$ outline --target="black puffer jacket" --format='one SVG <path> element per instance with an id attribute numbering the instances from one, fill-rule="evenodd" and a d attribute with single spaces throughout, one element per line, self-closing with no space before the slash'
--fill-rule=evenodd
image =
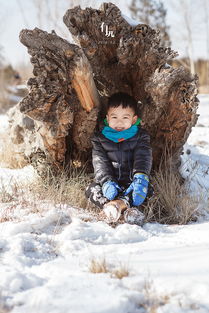
<path id="1" fill-rule="evenodd" d="M 126 187 L 132 181 L 134 173 L 140 172 L 149 175 L 151 170 L 152 162 L 152 151 L 150 145 L 150 137 L 147 132 L 143 129 L 139 127 L 139 130 L 136 135 L 131 138 L 118 143 L 116 143 L 108 139 L 100 132 L 95 133 L 92 139 L 92 143 L 93 147 L 92 152 L 92 158 L 94 170 L 95 177 L 95 181 L 102 185 L 105 181 L 110 180 L 116 181 L 122 186 Z"/>

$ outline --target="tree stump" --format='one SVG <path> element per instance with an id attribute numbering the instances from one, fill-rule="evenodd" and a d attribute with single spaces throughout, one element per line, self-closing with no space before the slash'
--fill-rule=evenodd
<path id="1" fill-rule="evenodd" d="M 70 161 L 80 160 L 84 162 L 90 159 L 91 147 L 90 138 L 98 122 L 98 112 L 102 111 L 108 96 L 119 91 L 127 92 L 138 100 L 141 107 L 143 126 L 150 133 L 153 150 L 153 169 L 158 168 L 166 147 L 178 163 L 183 146 L 197 120 L 196 110 L 198 105 L 197 94 L 197 77 L 192 75 L 182 67 L 174 68 L 167 64 L 178 54 L 169 48 L 161 47 L 159 33 L 146 24 L 130 25 L 117 7 L 111 3 L 103 3 L 99 10 L 91 8 L 81 9 L 79 5 L 67 11 L 63 18 L 64 22 L 73 36 L 76 44 L 72 44 L 56 35 L 54 31 L 48 33 L 37 28 L 33 30 L 22 30 L 20 34 L 20 40 L 28 49 L 34 69 L 33 71 L 34 77 L 28 80 L 29 93 L 19 104 L 17 109 L 21 112 L 23 119 L 26 117 L 32 120 L 33 127 L 26 134 L 24 125 L 18 125 L 22 130 L 21 150 L 27 144 L 31 143 L 31 149 L 27 149 L 27 159 L 35 161 L 36 167 L 42 157 L 42 164 L 48 163 L 52 168 L 59 170 Z M 30 140 L 24 137 L 30 136 Z"/>

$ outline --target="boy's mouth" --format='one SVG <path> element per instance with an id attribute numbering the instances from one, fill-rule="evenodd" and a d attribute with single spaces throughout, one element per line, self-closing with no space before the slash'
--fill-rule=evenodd
<path id="1" fill-rule="evenodd" d="M 116 131 L 120 131 L 124 130 L 124 128 L 115 128 Z"/>

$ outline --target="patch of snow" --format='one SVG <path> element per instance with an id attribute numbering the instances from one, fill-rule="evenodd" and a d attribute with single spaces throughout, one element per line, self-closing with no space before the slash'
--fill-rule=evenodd
<path id="1" fill-rule="evenodd" d="M 193 195 L 199 196 L 204 202 L 203 206 L 208 206 L 209 188 L 209 95 L 199 95 L 200 103 L 197 113 L 200 115 L 197 122 L 197 126 L 193 127 L 192 131 L 184 147 L 184 152 L 181 158 L 181 163 L 182 163 L 180 172 L 187 182 L 188 187 Z"/>
<path id="2" fill-rule="evenodd" d="M 37 179 L 37 174 L 33 167 L 30 165 L 28 165 L 21 169 L 16 169 L 0 168 L 0 192 L 2 188 L 3 187 L 7 192 L 11 192 L 15 186 L 19 186 L 20 185 L 22 186 L 31 183 Z"/>
<path id="3" fill-rule="evenodd" d="M 209 308 L 209 301 L 207 295 L 209 288 L 208 258 L 209 258 L 208 242 L 209 222 L 184 226 L 169 226 L 157 224 L 147 224 L 143 227 L 133 226 L 125 224 L 119 226 L 115 229 L 104 223 L 86 223 L 74 218 L 66 224 L 62 225 L 63 229 L 59 233 L 44 231 L 50 224 L 50 218 L 47 224 L 42 223 L 46 217 L 42 216 L 35 224 L 40 226 L 34 229 L 22 225 L 22 233 L 18 228 L 18 224 L 10 223 L 14 230 L 3 235 L 0 244 L 2 252 L 1 265 L 3 278 L 0 282 L 1 287 L 8 306 L 14 306 L 13 312 L 17 313 L 22 312 L 68 312 L 69 308 L 73 312 L 106 312 L 141 312 L 139 304 L 145 302 L 143 289 L 145 281 L 150 282 L 158 296 L 167 296 L 171 299 L 163 307 L 163 312 L 183 312 L 194 304 L 199 307 L 205 312 L 202 308 Z M 89 265 L 92 258 L 100 259 L 105 258 L 110 269 L 118 268 L 122 265 L 126 265 L 130 272 L 129 276 L 119 280 L 106 273 L 94 274 L 89 271 Z M 45 214 L 52 217 L 51 226 L 55 228 L 55 224 L 59 219 L 53 208 Z M 34 220 L 30 216 L 28 223 L 34 224 Z M 150 298 L 154 291 L 150 291 Z"/>
<path id="4" fill-rule="evenodd" d="M 209 312 L 209 271 L 208 267 L 209 253 L 209 214 L 202 215 L 198 222 L 185 225 L 163 225 L 156 223 L 148 223 L 141 227 L 134 225 L 122 224 L 114 228 L 101 221 L 84 222 L 81 218 L 86 213 L 64 204 L 56 205 L 43 200 L 32 207 L 32 203 L 26 194 L 23 203 L 17 205 L 13 202 L 0 204 L 0 255 L 1 259 L 0 272 L 0 278 L 1 302 L 10 309 L 12 313 L 36 312 L 64 313 L 69 312 L 84 313 L 143 313 L 147 311 L 146 306 L 153 305 L 158 313 L 179 313 L 192 312 L 205 313 Z M 187 181 L 191 193 L 203 193 L 207 202 L 209 183 L 208 167 L 209 163 L 209 95 L 200 95 L 201 104 L 198 110 L 200 115 L 197 125 L 192 131 L 184 148 L 181 171 Z M 18 170 L 0 169 L 0 185 L 10 192 L 12 184 L 19 184 L 32 182 L 37 177 L 32 167 L 29 166 Z M 92 258 L 99 261 L 105 259 L 108 269 L 107 273 L 92 273 L 89 269 Z M 129 272 L 129 276 L 118 279 L 113 275 L 114 271 L 126 267 Z M 0 116 L 2 129 L 5 117 Z"/>
<path id="5" fill-rule="evenodd" d="M 0 114 L 0 135 L 1 137 L 1 133 L 2 135 L 8 127 L 8 116 L 6 114 L 2 114 L 1 116 Z"/>

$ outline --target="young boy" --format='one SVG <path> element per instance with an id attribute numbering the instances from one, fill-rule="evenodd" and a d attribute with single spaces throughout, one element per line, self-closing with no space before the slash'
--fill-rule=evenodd
<path id="1" fill-rule="evenodd" d="M 120 217 L 124 213 L 124 219 L 127 223 L 140 225 L 143 223 L 144 215 L 138 208 L 144 201 L 147 195 L 149 180 L 149 176 L 152 163 L 152 153 L 150 145 L 150 138 L 147 132 L 140 127 L 140 118 L 138 118 L 138 106 L 136 100 L 131 96 L 126 93 L 119 92 L 112 95 L 108 101 L 106 111 L 106 118 L 103 126 L 101 130 L 95 133 L 92 139 L 92 158 L 94 170 L 95 180 L 86 190 L 86 196 L 97 206 L 101 208 L 106 215 L 110 222 L 116 222 Z"/>

